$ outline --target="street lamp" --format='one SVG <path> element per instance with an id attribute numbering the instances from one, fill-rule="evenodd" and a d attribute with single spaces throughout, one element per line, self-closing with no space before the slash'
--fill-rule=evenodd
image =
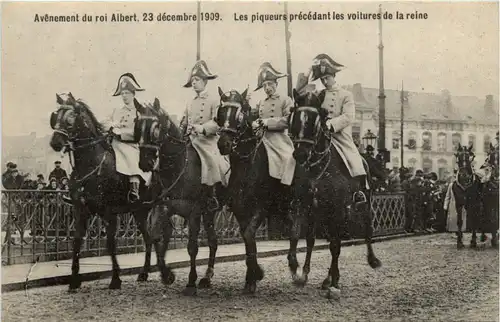
<path id="1" fill-rule="evenodd" d="M 362 138 L 364 147 L 366 152 L 367 152 L 368 145 L 369 147 L 370 145 L 373 149 L 377 139 L 377 136 L 373 133 L 372 133 L 370 129 L 368 129 L 364 137 Z"/>

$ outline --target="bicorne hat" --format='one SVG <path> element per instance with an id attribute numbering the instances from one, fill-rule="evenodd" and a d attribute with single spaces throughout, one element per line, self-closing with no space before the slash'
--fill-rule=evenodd
<path id="1" fill-rule="evenodd" d="M 144 91 L 144 90 L 138 83 L 132 73 L 126 73 L 121 76 L 120 77 L 118 81 L 117 87 L 113 96 L 117 96 L 120 95 L 123 90 L 128 90 L 133 93 L 137 91 Z"/>
<path id="2" fill-rule="evenodd" d="M 198 60 L 192 69 L 190 74 L 189 74 L 187 82 L 184 86 L 184 87 L 188 88 L 192 86 L 191 80 L 193 76 L 197 76 L 203 79 L 212 80 L 218 77 L 216 74 L 212 74 L 208 68 L 207 63 L 203 60 Z"/>
<path id="3" fill-rule="evenodd" d="M 319 54 L 314 58 L 312 66 L 312 82 L 324 76 L 329 75 L 333 76 L 344 68 L 344 66 L 336 62 L 330 57 L 326 54 Z"/>
<path id="4" fill-rule="evenodd" d="M 288 75 L 279 72 L 274 68 L 272 66 L 269 62 L 264 62 L 260 67 L 258 73 L 257 88 L 254 90 L 256 91 L 260 89 L 265 81 L 275 81 L 280 78 L 285 77 Z"/>

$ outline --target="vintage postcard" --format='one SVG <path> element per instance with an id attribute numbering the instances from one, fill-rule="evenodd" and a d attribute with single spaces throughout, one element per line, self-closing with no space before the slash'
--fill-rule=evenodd
<path id="1" fill-rule="evenodd" d="M 1 2 L 1 159 L 3 163 L 1 216 L 2 264 L 2 320 L 7 321 L 206 321 L 403 321 L 499 321 L 498 275 L 499 89 L 499 2 L 321 1 L 10 2 Z"/>

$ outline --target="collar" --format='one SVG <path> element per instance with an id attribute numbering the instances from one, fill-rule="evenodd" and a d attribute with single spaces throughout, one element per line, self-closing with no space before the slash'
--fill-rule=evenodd
<path id="1" fill-rule="evenodd" d="M 332 87 L 331 89 L 326 89 L 325 87 L 325 91 L 328 92 L 337 92 L 339 89 L 340 88 L 336 82 Z"/>
<path id="2" fill-rule="evenodd" d="M 126 109 L 130 111 L 134 108 L 135 108 L 132 102 L 131 104 L 127 105 L 125 104 L 123 107 Z"/>
<path id="3" fill-rule="evenodd" d="M 208 98 L 208 91 L 205 90 L 203 91 L 196 96 L 195 99 L 200 98 L 200 99 L 204 99 Z"/>
<path id="4" fill-rule="evenodd" d="M 267 96 L 265 100 L 273 99 L 277 99 L 281 96 L 277 93 L 275 93 L 269 96 Z"/>

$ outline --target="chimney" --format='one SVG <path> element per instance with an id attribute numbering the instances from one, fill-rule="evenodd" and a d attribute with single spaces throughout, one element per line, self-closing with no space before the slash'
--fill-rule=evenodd
<path id="1" fill-rule="evenodd" d="M 362 87 L 361 83 L 358 83 L 354 84 L 352 89 L 353 97 L 355 102 L 366 102 L 366 100 L 364 96 Z"/>
<path id="2" fill-rule="evenodd" d="M 488 111 L 493 109 L 493 95 L 486 95 L 485 103 L 484 106 L 485 110 L 487 110 Z"/>
<path id="3" fill-rule="evenodd" d="M 452 106 L 451 95 L 449 91 L 450 90 L 445 89 L 441 91 L 441 93 L 442 101 L 444 105 L 447 109 L 451 109 Z"/>

